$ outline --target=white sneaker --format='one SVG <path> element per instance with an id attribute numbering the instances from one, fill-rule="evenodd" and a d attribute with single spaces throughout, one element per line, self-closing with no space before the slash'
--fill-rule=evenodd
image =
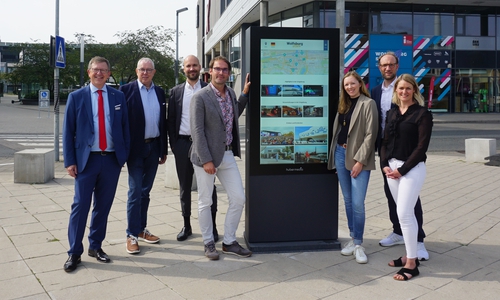
<path id="1" fill-rule="evenodd" d="M 429 254 L 425 247 L 424 243 L 422 242 L 418 242 L 417 245 L 417 256 L 418 260 L 422 261 L 429 260 Z"/>
<path id="2" fill-rule="evenodd" d="M 366 249 L 360 245 L 356 245 L 354 249 L 354 253 L 356 261 L 357 262 L 360 264 L 366 264 L 368 261 L 367 257 L 364 251 Z"/>
<path id="3" fill-rule="evenodd" d="M 379 241 L 379 245 L 384 247 L 388 247 L 396 245 L 404 244 L 404 240 L 402 235 L 395 234 L 393 231 L 391 234 L 390 234 L 385 238 Z"/>
<path id="4" fill-rule="evenodd" d="M 353 241 L 352 238 L 348 243 L 344 244 L 344 246 L 341 251 L 341 254 L 345 256 L 348 256 L 353 255 L 354 251 L 354 250 L 356 246 Z"/>

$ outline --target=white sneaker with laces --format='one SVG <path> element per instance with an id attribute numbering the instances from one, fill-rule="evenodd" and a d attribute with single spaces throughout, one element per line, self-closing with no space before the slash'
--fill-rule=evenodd
<path id="1" fill-rule="evenodd" d="M 396 245 L 404 244 L 404 240 L 402 235 L 395 234 L 393 231 L 391 234 L 390 234 L 385 238 L 379 241 L 379 245 L 384 247 L 388 247 Z"/>
<path id="2" fill-rule="evenodd" d="M 424 261 L 429 260 L 429 254 L 425 247 L 424 243 L 422 242 L 418 242 L 417 245 L 417 257 L 419 261 Z"/>
<path id="3" fill-rule="evenodd" d="M 352 239 L 350 241 L 345 244 L 341 251 L 341 254 L 345 256 L 348 256 L 353 255 L 354 251 L 356 245 L 354 243 Z"/>
<path id="4" fill-rule="evenodd" d="M 360 245 L 356 245 L 354 249 L 354 253 L 356 261 L 357 262 L 360 264 L 366 264 L 368 261 L 367 257 L 364 251 L 366 249 Z"/>

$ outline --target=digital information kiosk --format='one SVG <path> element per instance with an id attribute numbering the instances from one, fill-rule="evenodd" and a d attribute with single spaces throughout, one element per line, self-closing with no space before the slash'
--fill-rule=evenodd
<path id="1" fill-rule="evenodd" d="M 245 238 L 248 247 L 255 252 L 282 252 L 339 249 L 338 234 L 338 180 L 334 171 L 327 170 L 328 153 L 332 137 L 331 131 L 338 106 L 339 88 L 339 29 L 311 28 L 287 28 L 249 27 L 245 35 L 246 55 L 244 61 L 250 73 L 251 86 L 250 99 L 246 115 L 246 183 Z"/>

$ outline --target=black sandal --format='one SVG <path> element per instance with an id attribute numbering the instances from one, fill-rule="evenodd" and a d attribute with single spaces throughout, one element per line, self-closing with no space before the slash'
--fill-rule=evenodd
<path id="1" fill-rule="evenodd" d="M 404 279 L 402 280 L 394 278 L 395 280 L 402 281 L 406 281 L 413 278 L 414 277 L 419 275 L 420 274 L 417 266 L 413 269 L 403 268 L 398 271 L 397 274 L 403 276 Z M 409 278 L 406 274 L 408 274 L 412 276 L 412 277 Z"/>
<path id="2" fill-rule="evenodd" d="M 404 265 L 402 261 L 402 257 L 400 257 L 397 259 L 392 261 L 394 265 L 387 264 L 390 266 L 393 267 L 403 267 Z M 420 264 L 418 259 L 416 259 L 416 266 L 418 267 Z"/>

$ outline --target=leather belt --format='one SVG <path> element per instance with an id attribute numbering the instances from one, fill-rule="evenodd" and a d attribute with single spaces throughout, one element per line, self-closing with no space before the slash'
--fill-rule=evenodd
<path id="1" fill-rule="evenodd" d="M 340 146 L 345 149 L 347 148 L 347 144 L 345 143 L 343 144 L 337 144 Z"/>
<path id="2" fill-rule="evenodd" d="M 154 141 L 160 137 L 156 137 L 154 138 L 149 138 L 144 140 L 144 143 L 150 143 Z"/>
<path id="3" fill-rule="evenodd" d="M 226 145 L 225 147 L 225 151 L 231 151 L 233 149 L 232 145 Z"/>
<path id="4" fill-rule="evenodd" d="M 178 135 L 179 140 L 180 139 L 184 139 L 192 141 L 192 139 L 190 135 Z"/>
<path id="5" fill-rule="evenodd" d="M 108 155 L 115 154 L 115 152 L 107 151 L 94 151 L 90 152 L 90 154 L 94 154 L 95 155 L 100 154 L 98 155 L 104 156 Z"/>

